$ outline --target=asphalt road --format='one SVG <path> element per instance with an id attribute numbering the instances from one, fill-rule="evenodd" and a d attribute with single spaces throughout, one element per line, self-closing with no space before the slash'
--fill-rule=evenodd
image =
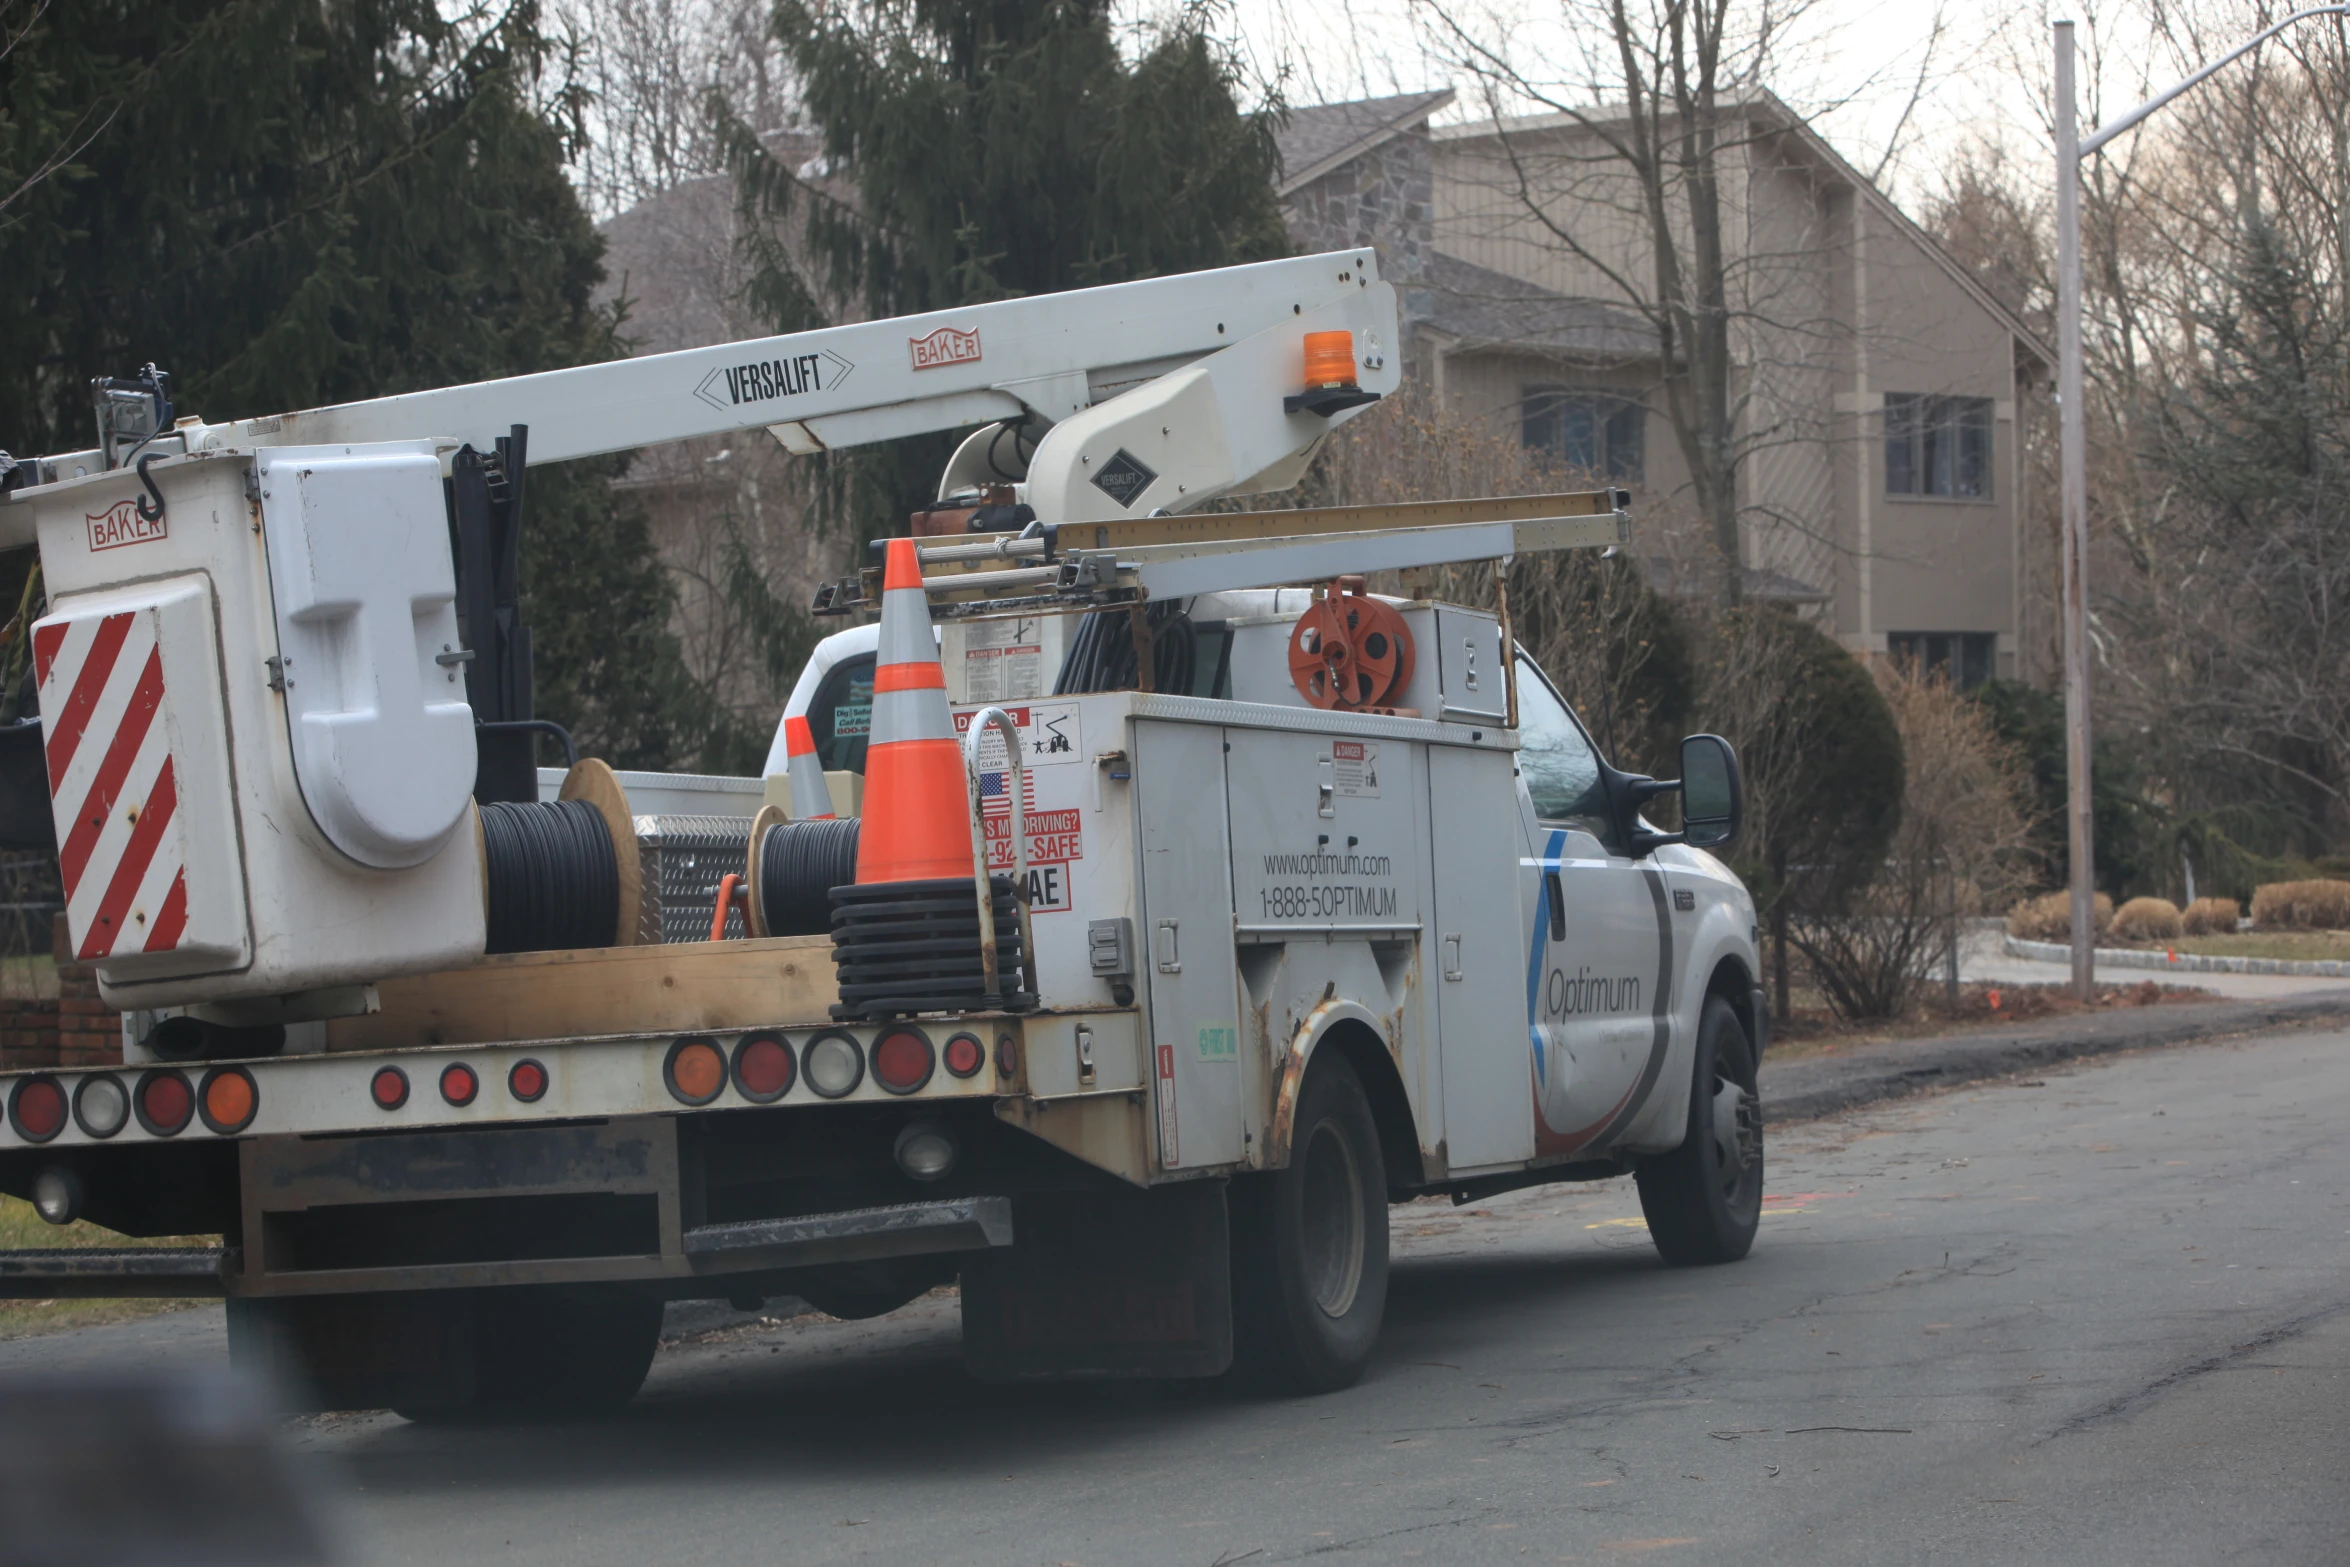
<path id="1" fill-rule="evenodd" d="M 2181 1562 L 2350 1560 L 2350 1138 L 2350 1034 L 2305 1030 L 2101 1058 L 2020 1079 L 1774 1129 L 1766 1228 L 1751 1259 L 1723 1269 L 1668 1271 L 1654 1259 L 1628 1182 L 1518 1194 L 1461 1212 L 1431 1204 L 1394 1210 L 1400 1257 L 1382 1353 L 1361 1386 L 1323 1399 L 1252 1400 L 1214 1386 L 982 1388 L 961 1378 L 953 1301 L 935 1298 L 866 1325 L 807 1318 L 727 1329 L 666 1351 L 636 1405 L 604 1424 L 514 1431 L 423 1429 L 384 1414 L 305 1422 L 293 1437 L 344 1477 L 349 1536 L 364 1563 L 710 1562 L 1263 1563 L 1319 1556 L 1362 1561 Z M 0 1348 L 0 1365 L 218 1354 L 217 1310 Z"/>

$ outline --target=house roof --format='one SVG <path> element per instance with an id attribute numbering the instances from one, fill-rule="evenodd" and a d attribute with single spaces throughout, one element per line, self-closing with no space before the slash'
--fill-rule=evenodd
<path id="1" fill-rule="evenodd" d="M 1424 280 L 1419 284 L 1430 300 L 1423 324 L 1453 340 L 1458 349 L 1496 346 L 1583 359 L 1652 359 L 1658 350 L 1655 330 L 1635 311 L 1602 301 L 1568 296 L 1441 252 L 1430 252 Z"/>
<path id="2" fill-rule="evenodd" d="M 1434 91 L 1293 108 L 1276 137 L 1284 168 L 1277 193 L 1284 198 L 1315 179 L 1372 150 L 1449 105 L 1456 95 L 1451 88 Z"/>
<path id="3" fill-rule="evenodd" d="M 1756 91 L 1746 105 L 1758 128 L 1791 137 L 1924 254 L 1978 305 L 1995 318 L 2023 349 L 2049 368 L 2055 364 L 2055 353 L 2032 329 L 1988 291 L 1968 270 L 1845 158 L 1801 116 L 1771 92 Z M 1508 134 L 1620 122 L 1626 117 L 1622 108 L 1602 106 L 1585 115 L 1556 113 L 1467 122 L 1438 128 L 1431 133 L 1439 140 L 1461 141 Z"/>

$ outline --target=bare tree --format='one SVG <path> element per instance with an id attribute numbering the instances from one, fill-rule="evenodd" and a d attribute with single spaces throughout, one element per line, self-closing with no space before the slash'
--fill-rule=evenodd
<path id="1" fill-rule="evenodd" d="M 2091 633 L 2105 739 L 2144 772 L 2138 819 L 2155 824 L 2110 857 L 2101 813 L 2100 858 L 2124 876 L 2184 891 L 2178 847 L 2204 861 L 2206 883 L 2234 888 L 2250 874 L 2290 874 L 2282 856 L 2325 853 L 2350 829 L 2350 511 L 2350 39 L 2337 19 L 2287 33 L 2084 166 L 2085 341 L 2090 445 Z M 2028 319 L 2046 308 L 2049 217 L 2034 190 L 2040 175 L 1994 149 L 1973 151 L 1948 175 L 1935 226 L 1963 252 L 1973 245 L 1979 275 L 2008 279 Z M 2086 14 L 2086 81 L 2095 93 L 2110 40 L 2125 25 L 2143 62 L 2126 96 L 2188 71 L 2281 14 L 2281 7 L 2237 0 L 2150 0 L 2143 10 Z"/>
<path id="2" fill-rule="evenodd" d="M 721 173 L 724 153 L 712 107 L 713 94 L 757 134 L 772 134 L 787 125 L 794 106 L 789 77 L 768 27 L 768 0 L 564 0 L 558 11 L 576 53 L 576 77 L 588 89 L 587 142 L 579 163 L 579 179 L 590 211 L 605 219 L 689 182 Z"/>
<path id="3" fill-rule="evenodd" d="M 1654 389 L 1683 461 L 1692 505 L 1710 528 L 1722 601 L 1735 606 L 1744 594 L 1744 516 L 1770 510 L 1747 499 L 1742 470 L 1748 459 L 1775 446 L 1827 436 L 1795 382 L 1816 372 L 1838 330 L 1818 265 L 1821 235 L 1759 223 L 1747 199 L 1750 165 L 1773 163 L 1796 119 L 1768 90 L 1783 42 L 1805 22 L 1815 0 L 1561 0 L 1552 26 L 1565 34 L 1574 68 L 1560 75 L 1543 49 L 1513 43 L 1514 30 L 1474 16 L 1457 0 L 1419 0 L 1438 52 L 1473 79 L 1495 151 L 1491 180 L 1517 224 L 1572 261 L 1597 295 L 1635 311 L 1655 337 Z M 1896 138 L 1907 125 L 1933 65 L 1930 42 L 1896 122 Z M 1832 549 L 1818 518 L 1787 513 L 1771 519 Z M 1857 85 L 1853 97 L 1884 90 L 1882 79 Z"/>

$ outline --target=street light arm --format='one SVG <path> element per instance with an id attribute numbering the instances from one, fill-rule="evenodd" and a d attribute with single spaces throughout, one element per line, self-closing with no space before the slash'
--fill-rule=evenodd
<path id="1" fill-rule="evenodd" d="M 2084 160 L 2183 94 L 2198 86 L 2217 72 L 2255 49 L 2270 38 L 2303 20 L 2325 15 L 2350 16 L 2350 4 L 2337 4 L 2306 9 L 2284 18 L 2225 55 L 2153 98 L 2139 105 L 2080 141 L 2077 154 Z"/>

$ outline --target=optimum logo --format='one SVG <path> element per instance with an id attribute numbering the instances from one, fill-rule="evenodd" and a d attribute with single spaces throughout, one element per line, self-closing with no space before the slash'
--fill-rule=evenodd
<path id="1" fill-rule="evenodd" d="M 695 389 L 694 395 L 713 408 L 722 409 L 800 395 L 807 392 L 837 389 L 847 380 L 855 365 L 827 349 L 818 353 L 745 362 L 712 370 Z"/>
<path id="2" fill-rule="evenodd" d="M 1114 500 L 1123 508 L 1130 509 L 1135 501 L 1159 475 L 1121 448 L 1091 476 L 1091 482 Z"/>

